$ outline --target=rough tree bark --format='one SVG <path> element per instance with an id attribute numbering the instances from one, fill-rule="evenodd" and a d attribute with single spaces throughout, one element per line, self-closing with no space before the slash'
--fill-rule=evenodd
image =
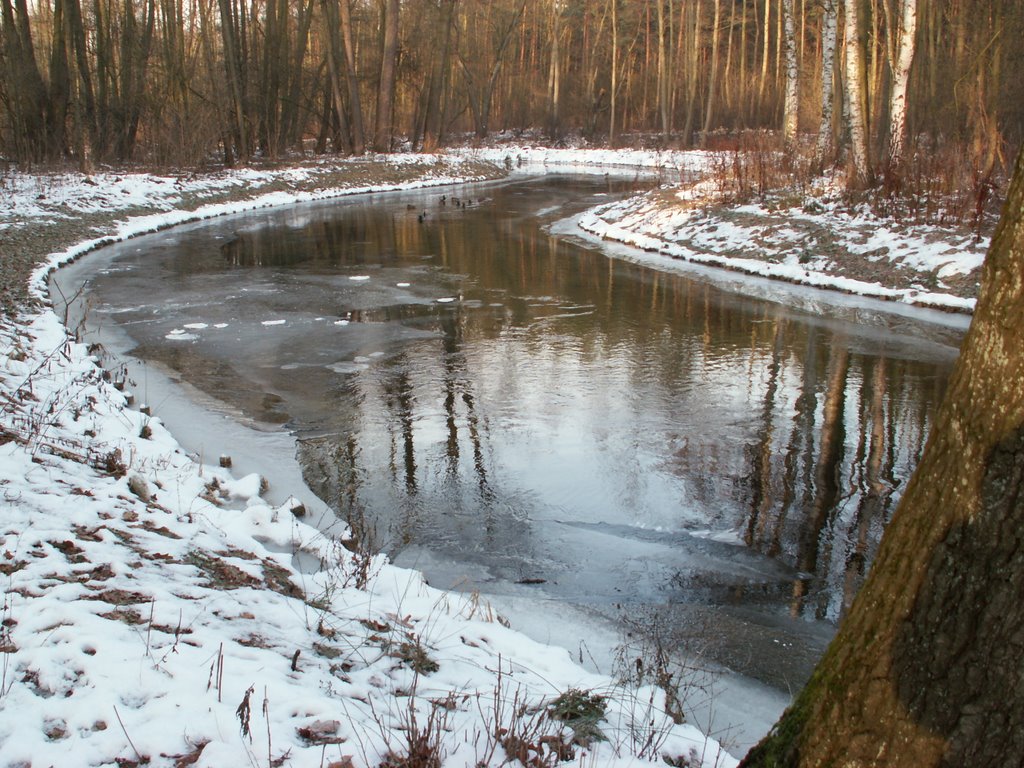
<path id="1" fill-rule="evenodd" d="M 1024 328 L 1024 167 L 1023 154 L 1018 158 L 1004 211 L 983 268 L 983 283 L 974 318 L 920 463 L 883 538 L 878 557 L 839 632 L 804 690 L 767 737 L 744 759 L 742 766 L 875 766 L 919 768 L 1024 764 L 1024 687 L 1020 683 L 1020 660 L 1024 647 L 1024 546 L 1024 348 L 1019 341 Z"/>

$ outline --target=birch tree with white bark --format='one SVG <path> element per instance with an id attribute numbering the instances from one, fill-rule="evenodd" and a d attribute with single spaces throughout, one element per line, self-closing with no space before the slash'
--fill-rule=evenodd
<path id="1" fill-rule="evenodd" d="M 845 90 L 846 98 L 844 103 L 850 138 L 850 147 L 853 164 L 855 185 L 862 185 L 868 182 L 870 178 L 867 129 L 864 100 L 864 74 L 863 59 L 860 40 L 859 0 L 844 0 L 845 20 L 845 35 L 844 39 L 846 56 L 845 75 Z"/>
<path id="2" fill-rule="evenodd" d="M 837 43 L 838 21 L 838 0 L 823 0 L 822 43 L 821 115 L 815 153 L 816 162 L 821 165 L 834 151 L 833 115 L 835 62 Z"/>
<path id="3" fill-rule="evenodd" d="M 893 33 L 894 45 L 890 47 L 890 66 L 892 73 L 892 83 L 889 101 L 889 128 L 888 169 L 895 169 L 901 164 L 906 141 L 907 98 L 911 67 L 915 52 L 915 40 L 917 21 L 917 0 L 900 0 L 898 26 Z"/>
<path id="4" fill-rule="evenodd" d="M 785 0 L 783 4 L 785 66 L 785 84 L 783 134 L 785 142 L 789 144 L 795 139 L 798 127 L 799 107 L 799 66 L 796 35 L 796 0 Z"/>

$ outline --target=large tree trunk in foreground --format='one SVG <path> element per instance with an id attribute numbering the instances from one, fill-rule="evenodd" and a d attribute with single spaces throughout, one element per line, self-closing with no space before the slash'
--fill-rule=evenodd
<path id="1" fill-rule="evenodd" d="M 1020 682 L 1024 635 L 1024 433 L 1024 280 L 1024 153 L 1018 159 L 1005 208 L 984 266 L 982 290 L 973 320 L 923 456 L 886 533 L 871 573 L 832 644 L 804 690 L 768 736 L 744 759 L 743 766 L 908 766 L 915 767 L 1024 765 L 1024 686 Z"/>

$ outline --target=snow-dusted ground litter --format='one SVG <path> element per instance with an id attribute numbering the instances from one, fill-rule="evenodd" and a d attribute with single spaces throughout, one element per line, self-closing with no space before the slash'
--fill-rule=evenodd
<path id="1" fill-rule="evenodd" d="M 259 476 L 241 476 L 185 453 L 159 420 L 133 408 L 118 372 L 104 373 L 91 351 L 69 339 L 56 314 L 45 308 L 0 320 L 0 577 L 4 595 L 0 620 L 0 766 L 197 765 L 374 766 L 387 755 L 437 742 L 445 766 L 499 764 L 511 757 L 530 765 L 544 764 L 579 732 L 596 726 L 606 739 L 571 746 L 574 762 L 590 765 L 684 764 L 733 765 L 736 761 L 692 726 L 673 724 L 663 711 L 664 696 L 654 689 L 631 690 L 577 665 L 566 651 L 533 642 L 506 626 L 483 601 L 430 589 L 417 574 L 364 553 L 340 531 L 321 532 L 301 517 L 304 489 L 274 490 L 283 505 L 266 502 Z M 423 164 L 417 180 L 320 188 L 317 179 L 336 169 L 323 166 L 178 177 L 106 173 L 91 176 L 7 174 L 0 185 L 0 228 L 7 236 L 102 213 L 111 222 L 70 247 L 64 241 L 31 278 L 31 294 L 45 302 L 45 275 L 51 268 L 99 245 L 198 218 L 355 192 L 459 181 L 459 162 L 473 179 L 481 159 L 518 172 L 579 168 L 605 162 L 651 170 L 697 171 L 707 159 L 698 153 L 592 154 L 580 150 L 503 149 L 462 152 L 443 159 L 388 156 L 386 164 Z M 591 213 L 591 228 L 647 248 L 684 248 L 679 232 L 690 225 L 690 237 L 743 241 L 743 230 L 698 231 L 699 213 L 670 211 L 646 197 Z M 901 249 L 897 234 L 857 244 L 860 235 L 826 208 L 814 222 L 847 238 L 869 262 L 885 246 L 936 274 L 936 288 L 959 268 L 954 254 L 925 250 L 928 233 Z M 557 719 L 575 706 L 603 718 Z M 947 241 L 945 248 L 977 254 L 980 247 Z M 788 248 L 786 231 L 775 230 L 780 252 Z M 209 330 L 182 326 L 178 337 Z M 969 301 L 945 305 L 968 311 Z M 15 254 L 3 254 L 5 272 Z"/>
<path id="2" fill-rule="evenodd" d="M 851 209 L 826 196 L 795 206 L 769 206 L 762 204 L 727 206 L 706 204 L 708 191 L 699 184 L 672 191 L 664 190 L 598 208 L 579 218 L 578 225 L 592 235 L 679 259 L 811 286 L 956 312 L 973 312 L 981 265 L 991 239 L 960 231 L 929 226 L 898 226 L 872 215 L 865 207 Z"/>

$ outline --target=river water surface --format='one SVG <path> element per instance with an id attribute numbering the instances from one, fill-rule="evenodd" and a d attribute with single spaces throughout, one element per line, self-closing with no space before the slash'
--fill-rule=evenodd
<path id="1" fill-rule="evenodd" d="M 894 314 L 865 302 L 852 309 L 794 299 L 812 292 L 787 289 L 769 299 L 749 298 L 707 276 L 662 270 L 609 256 L 598 248 L 551 234 L 551 224 L 627 191 L 634 183 L 605 178 L 551 177 L 503 184 L 353 198 L 218 220 L 141 238 L 107 250 L 89 286 L 90 324 L 115 324 L 128 334 L 131 354 L 168 369 L 255 423 L 282 425 L 297 437 L 301 464 L 310 488 L 400 563 L 419 567 L 435 586 L 562 603 L 614 619 L 657 616 L 677 639 L 717 663 L 786 692 L 801 685 L 855 591 L 924 442 L 957 350 L 963 322 Z"/>

